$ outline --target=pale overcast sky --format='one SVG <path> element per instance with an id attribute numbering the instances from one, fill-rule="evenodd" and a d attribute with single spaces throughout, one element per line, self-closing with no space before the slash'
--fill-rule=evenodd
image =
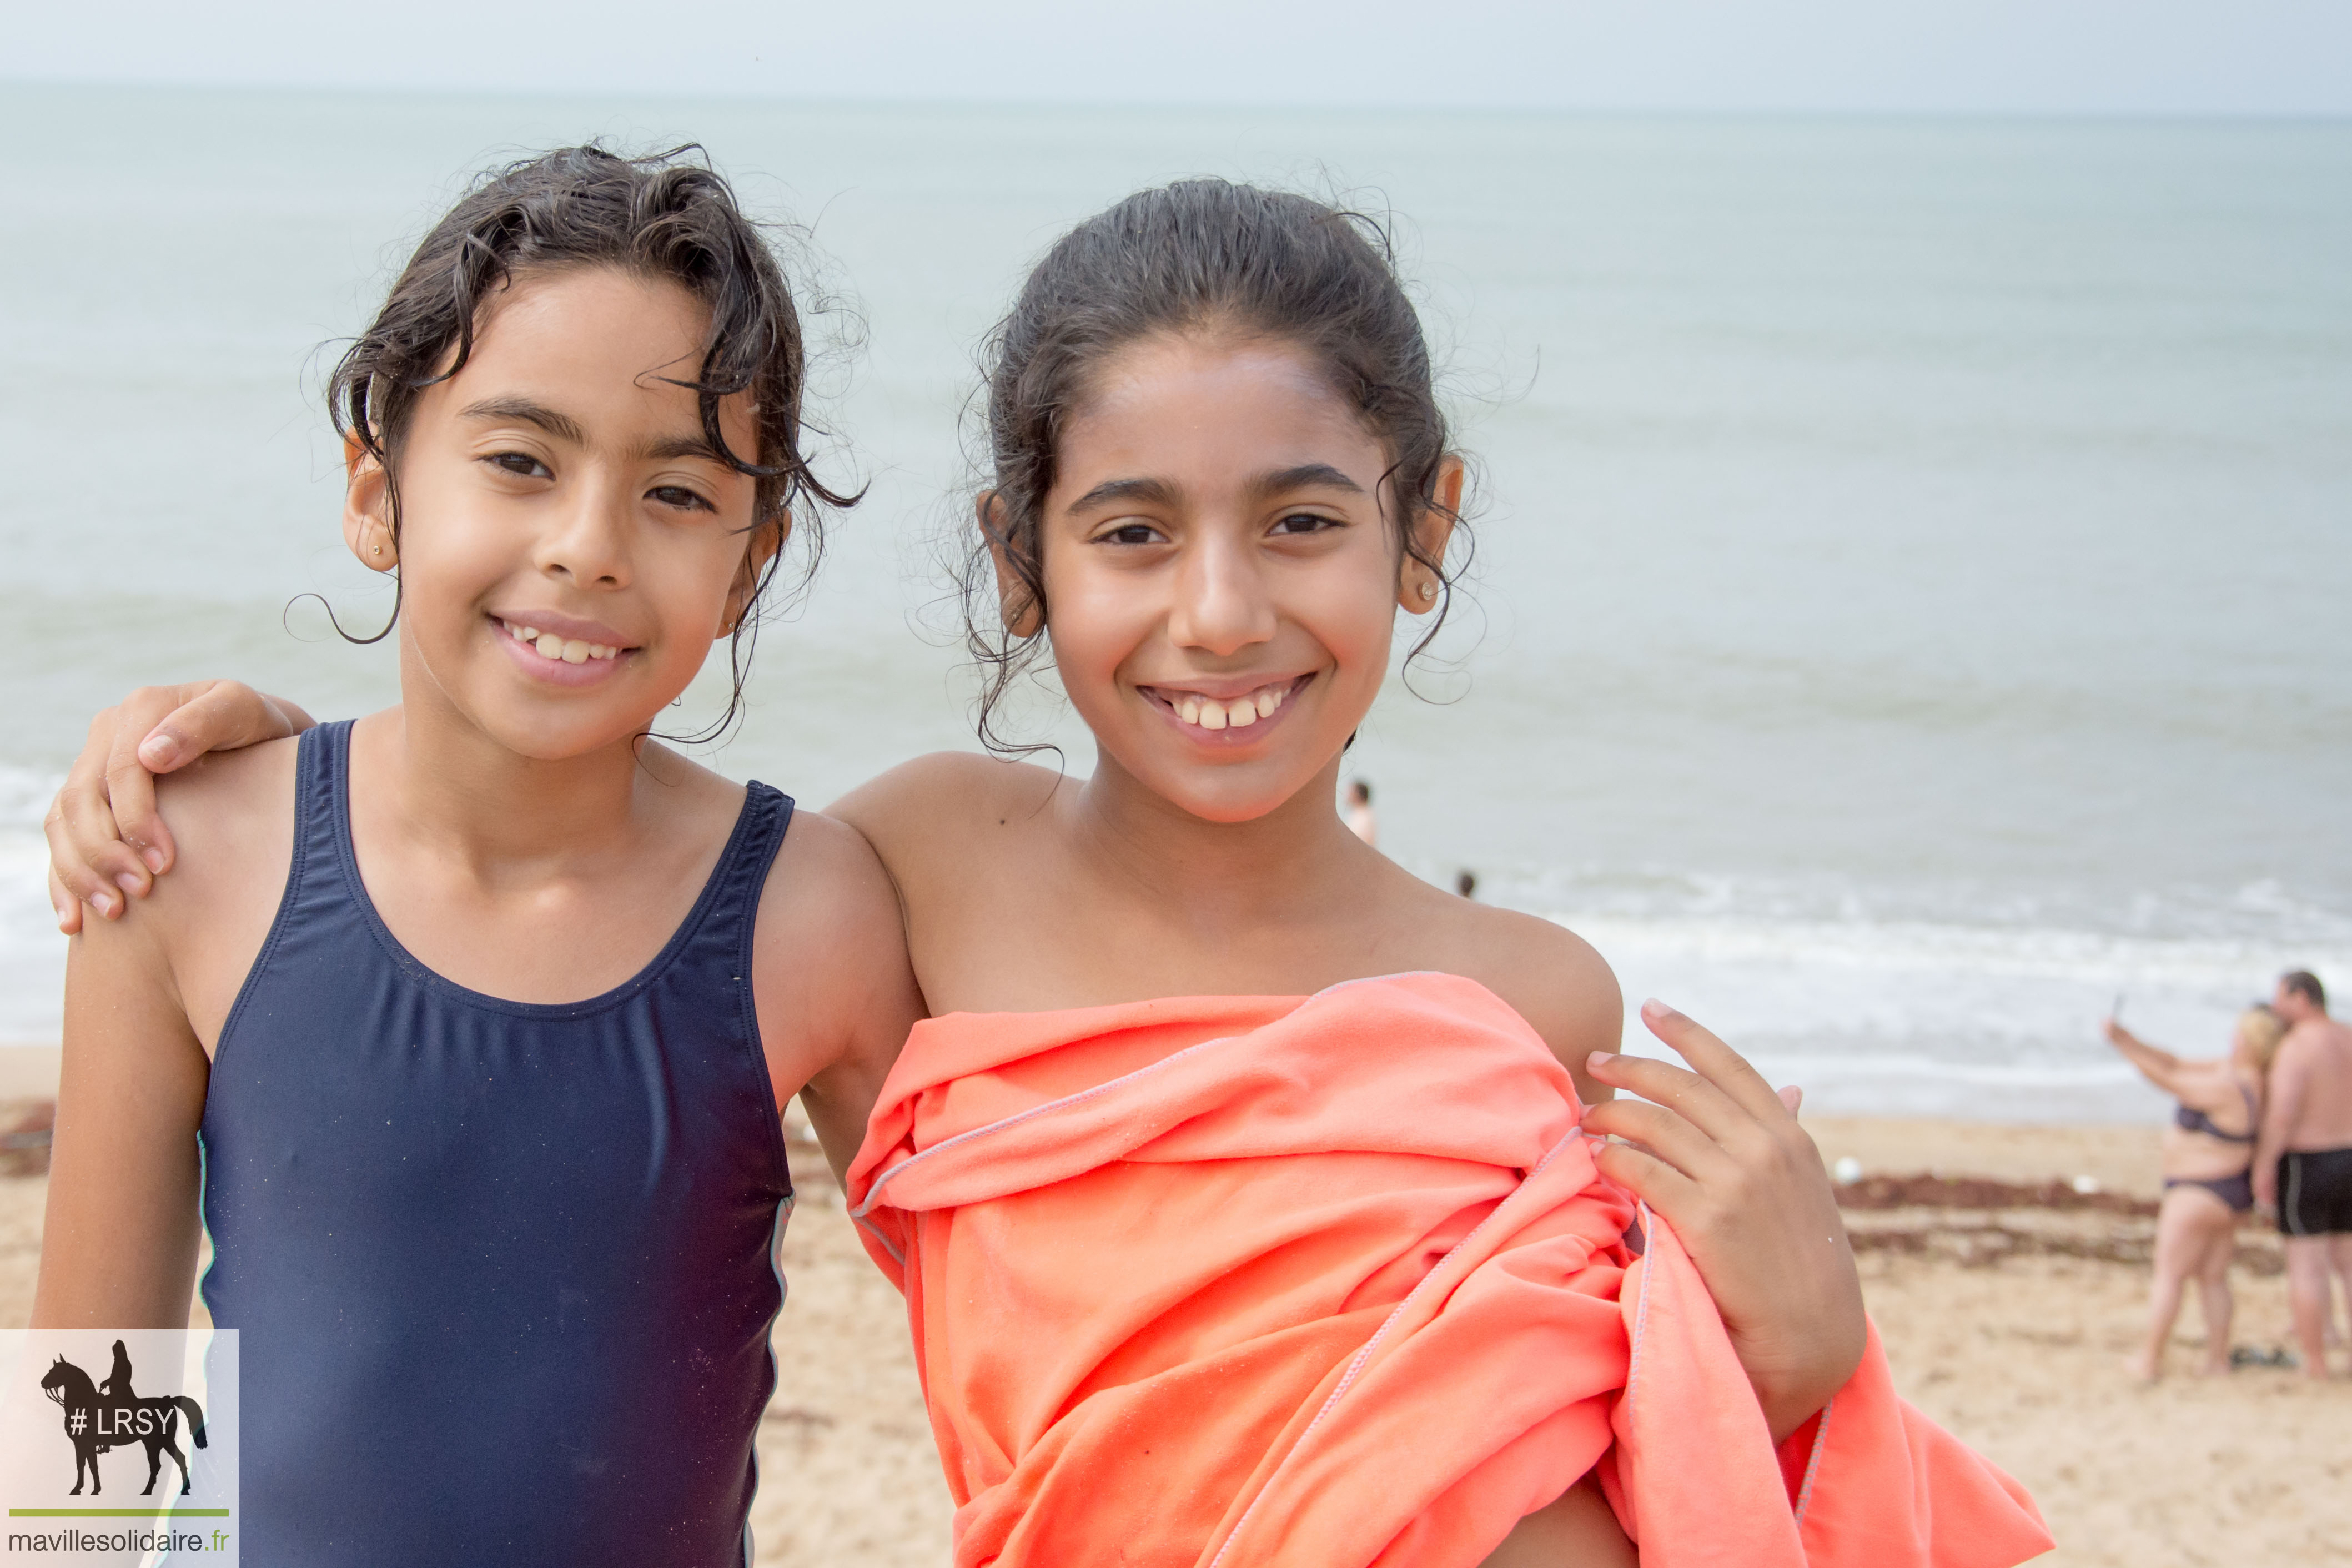
<path id="1" fill-rule="evenodd" d="M 2284 115 L 2352 115 L 2352 0 L 911 0 L 904 5 L 731 0 L 667 5 L 609 0 L 404 0 L 394 5 L 127 0 L 77 5 L 11 0 L 0 79 L 858 99 L 1662 110 Z"/>

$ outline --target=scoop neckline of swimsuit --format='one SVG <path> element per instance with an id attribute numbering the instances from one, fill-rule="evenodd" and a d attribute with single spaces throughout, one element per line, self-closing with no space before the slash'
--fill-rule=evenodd
<path id="1" fill-rule="evenodd" d="M 443 975 L 412 953 L 384 921 L 366 887 L 358 862 L 350 818 L 351 796 L 348 750 L 329 783 L 334 795 L 331 813 L 337 866 L 370 931 L 400 970 L 449 997 L 471 1006 L 522 1017 L 573 1020 L 620 1005 L 657 981 L 706 920 L 751 826 L 758 792 L 748 784 L 734 822 L 692 908 L 656 954 L 631 976 L 607 990 L 575 1001 L 543 1003 L 501 997 L 477 990 Z"/>

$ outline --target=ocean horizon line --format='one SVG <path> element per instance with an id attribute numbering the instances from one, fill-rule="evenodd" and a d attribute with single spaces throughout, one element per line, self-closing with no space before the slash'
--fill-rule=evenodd
<path id="1" fill-rule="evenodd" d="M 196 97 L 463 103 L 581 104 L 610 109 L 639 105 L 688 106 L 717 111 L 765 108 L 791 110 L 929 110 L 1017 116 L 1108 116 L 1142 121 L 1166 114 L 1237 114 L 1263 122 L 1424 121 L 1440 124 L 1515 122 L 1724 126 L 2068 129 L 2352 130 L 2352 112 L 2286 112 L 2231 109 L 2167 110 L 2029 108 L 1752 105 L 1437 103 L 1394 107 L 1339 101 L 1272 106 L 1250 98 L 1065 98 L 863 95 L 644 89 L 590 84 L 558 87 L 271 80 L 203 81 L 159 76 L 83 77 L 0 74 L 0 87 L 60 93 L 167 91 Z"/>

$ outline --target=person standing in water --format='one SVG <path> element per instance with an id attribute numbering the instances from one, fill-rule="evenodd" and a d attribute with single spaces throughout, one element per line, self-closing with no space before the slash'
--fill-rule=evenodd
<path id="1" fill-rule="evenodd" d="M 2328 1016 L 2325 988 L 2315 973 L 2294 970 L 2279 978 L 2273 1006 L 2291 1026 L 2273 1061 L 2269 1101 L 2255 1148 L 2252 1173 L 2256 1201 L 2276 1215 L 2284 1241 L 2294 1328 L 2307 1377 L 2326 1378 L 2326 1340 L 2332 1311 L 2332 1282 L 2340 1284 L 2352 1309 L 2352 1029 Z"/>
<path id="2" fill-rule="evenodd" d="M 2163 1357 L 2189 1279 L 2196 1279 L 2208 1337 L 2200 1373 L 2212 1376 L 2229 1372 L 2233 1301 L 2228 1278 L 2238 1217 L 2254 1207 L 2251 1171 L 2263 1100 L 2264 1074 L 2287 1027 L 2272 1007 L 2256 1006 L 2240 1016 L 2227 1058 L 2189 1061 L 2147 1043 L 2110 1017 L 2104 1030 L 2108 1040 L 2151 1082 L 2177 1098 L 2175 1124 L 2165 1132 L 2162 1157 L 2164 1192 L 2158 1215 L 2148 1337 L 2129 1365 L 2137 1377 L 2150 1383 L 2161 1375 Z"/>
<path id="3" fill-rule="evenodd" d="M 1366 845 L 1377 847 L 1378 840 L 1377 818 L 1371 805 L 1370 786 L 1360 778 L 1348 784 L 1345 798 L 1347 803 L 1342 815 L 1350 831 Z"/>

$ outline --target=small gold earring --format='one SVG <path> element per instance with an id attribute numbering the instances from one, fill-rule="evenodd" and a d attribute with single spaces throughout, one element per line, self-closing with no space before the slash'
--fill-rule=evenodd
<path id="1" fill-rule="evenodd" d="M 371 552 L 372 555 L 379 557 L 383 554 L 382 545 L 378 543 L 372 546 Z"/>

